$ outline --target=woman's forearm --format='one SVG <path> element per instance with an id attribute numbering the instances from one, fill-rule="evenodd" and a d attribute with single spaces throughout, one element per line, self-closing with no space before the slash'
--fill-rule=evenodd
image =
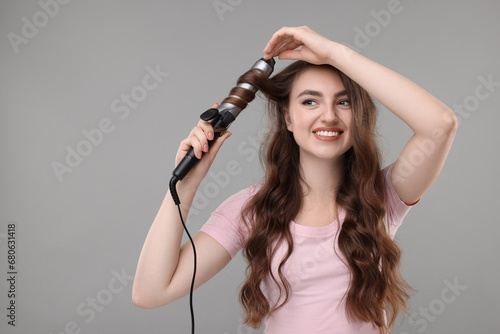
<path id="1" fill-rule="evenodd" d="M 133 299 L 135 304 L 144 308 L 148 308 L 160 306 L 161 300 L 165 299 L 166 290 L 171 279 L 177 267 L 182 239 L 183 227 L 179 217 L 178 207 L 174 204 L 169 190 L 168 191 L 158 212 L 151 226 L 143 246 L 139 259 L 133 286 Z M 185 220 L 197 189 L 179 191 L 182 214 Z"/>

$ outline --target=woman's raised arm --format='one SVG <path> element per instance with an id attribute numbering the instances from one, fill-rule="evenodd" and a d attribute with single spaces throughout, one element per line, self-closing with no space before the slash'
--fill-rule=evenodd
<path id="1" fill-rule="evenodd" d="M 139 259 L 133 285 L 132 299 L 135 305 L 144 308 L 155 308 L 176 300 L 189 293 L 193 271 L 193 251 L 190 243 L 188 242 L 181 246 L 183 229 L 178 210 L 171 197 L 170 191 L 168 191 L 146 237 Z M 181 210 L 183 217 L 187 218 L 189 210 L 199 185 L 206 174 L 224 140 L 230 136 L 229 132 L 224 133 L 215 142 L 208 151 L 207 139 L 213 139 L 213 129 L 208 122 L 201 121 L 191 132 L 188 138 L 182 141 L 176 157 L 176 166 L 192 146 L 197 154 L 201 154 L 201 151 L 207 152 L 200 161 L 186 176 L 183 180 L 177 183 L 177 190 L 181 203 Z M 199 287 L 222 269 L 232 259 L 229 254 L 220 244 L 207 234 L 199 232 L 193 236 L 198 260 L 195 288 Z"/>

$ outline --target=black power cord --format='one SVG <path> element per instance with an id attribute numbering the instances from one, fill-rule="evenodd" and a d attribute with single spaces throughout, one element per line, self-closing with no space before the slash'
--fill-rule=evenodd
<path id="1" fill-rule="evenodd" d="M 194 260 L 194 264 L 193 275 L 190 290 L 190 301 L 191 323 L 191 333 L 194 334 L 195 332 L 195 323 L 193 303 L 193 293 L 196 274 L 197 262 L 197 258 L 195 245 L 182 217 L 182 213 L 180 207 L 180 201 L 176 189 L 176 185 L 179 180 L 175 175 L 171 178 L 169 188 L 170 186 L 170 192 L 175 204 L 176 204 L 178 209 L 180 218 L 185 231 L 188 236 L 192 246 L 193 250 Z"/>

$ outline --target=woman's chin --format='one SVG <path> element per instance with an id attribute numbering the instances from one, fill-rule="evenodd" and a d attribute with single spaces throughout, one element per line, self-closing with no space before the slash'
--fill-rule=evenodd
<path id="1" fill-rule="evenodd" d="M 345 152 L 333 152 L 330 150 L 326 151 L 321 151 L 302 153 L 306 156 L 303 157 L 308 157 L 308 158 L 317 160 L 330 161 L 334 162 L 341 158 Z"/>

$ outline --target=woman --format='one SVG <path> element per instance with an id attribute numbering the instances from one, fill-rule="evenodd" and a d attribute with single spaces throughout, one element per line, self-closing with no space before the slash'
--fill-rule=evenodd
<path id="1" fill-rule="evenodd" d="M 257 329 L 265 319 L 265 333 L 387 333 L 399 312 L 405 311 L 411 288 L 399 274 L 400 249 L 392 239 L 408 210 L 419 201 L 439 175 L 451 146 L 457 127 L 456 117 L 448 107 L 411 81 L 338 43 L 327 39 L 306 27 L 284 27 L 275 33 L 264 50 L 264 57 L 298 60 L 268 81 L 256 78 L 254 84 L 269 98 L 273 124 L 267 143 L 265 181 L 237 193 L 222 204 L 193 238 L 197 248 L 198 262 L 195 288 L 200 286 L 221 270 L 241 248 L 248 263 L 247 278 L 241 290 L 240 300 L 246 313 L 245 323 Z M 193 269 L 192 248 L 188 243 L 181 246 L 182 224 L 168 192 L 147 236 L 139 261 L 133 288 L 133 302 L 140 307 L 153 308 L 175 301 L 188 293 Z M 208 151 L 207 140 L 213 139 L 213 129 L 209 123 L 201 121 L 180 144 L 176 164 L 192 146 L 197 154 L 208 153 L 178 185 L 182 214 L 186 217 L 197 189 L 222 144 L 231 134 L 226 131 Z M 397 160 L 381 170 L 374 135 L 376 112 L 370 94 L 406 123 L 415 132 Z"/>

